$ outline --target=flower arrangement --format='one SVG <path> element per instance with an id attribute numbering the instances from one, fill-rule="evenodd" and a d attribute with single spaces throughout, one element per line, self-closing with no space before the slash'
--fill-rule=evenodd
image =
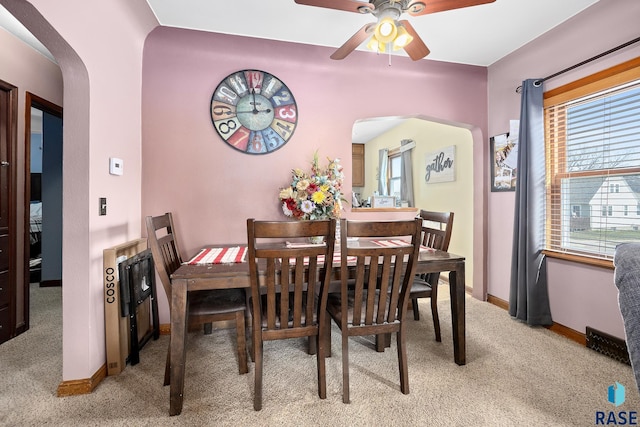
<path id="1" fill-rule="evenodd" d="M 341 216 L 343 196 L 342 192 L 343 174 L 339 159 L 333 159 L 327 158 L 328 164 L 326 168 L 321 168 L 319 164 L 317 151 L 315 151 L 310 174 L 298 168 L 292 170 L 292 180 L 290 186 L 280 189 L 279 196 L 283 212 L 287 216 L 302 220 L 312 220 L 332 218 L 337 218 Z"/>

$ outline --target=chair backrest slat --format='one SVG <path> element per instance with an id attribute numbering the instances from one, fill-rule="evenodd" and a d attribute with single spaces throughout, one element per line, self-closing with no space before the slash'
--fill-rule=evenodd
<path id="1" fill-rule="evenodd" d="M 271 258 L 267 260 L 266 280 L 267 294 L 266 302 L 268 309 L 267 313 L 268 329 L 275 329 L 276 321 L 276 283 L 276 258 Z"/>

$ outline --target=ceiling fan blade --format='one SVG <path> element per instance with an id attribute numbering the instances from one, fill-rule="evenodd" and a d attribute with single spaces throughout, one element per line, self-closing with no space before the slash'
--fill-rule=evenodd
<path id="1" fill-rule="evenodd" d="M 295 0 L 295 3 L 305 5 L 341 10 L 358 13 L 366 13 L 374 11 L 375 6 L 369 2 L 353 0 Z"/>
<path id="2" fill-rule="evenodd" d="M 445 11 L 455 9 L 468 7 L 495 2 L 495 0 L 413 0 L 407 7 L 407 13 L 413 16 L 417 16 Z"/>
<path id="3" fill-rule="evenodd" d="M 408 45 L 404 47 L 405 52 L 409 55 L 411 59 L 415 61 L 423 58 L 427 56 L 430 52 L 430 51 L 413 27 L 408 21 L 404 20 L 399 22 L 407 31 L 414 39 Z"/>
<path id="4" fill-rule="evenodd" d="M 347 56 L 369 37 L 375 26 L 374 22 L 365 25 L 359 30 L 329 57 L 334 60 L 339 60 L 343 59 Z"/>

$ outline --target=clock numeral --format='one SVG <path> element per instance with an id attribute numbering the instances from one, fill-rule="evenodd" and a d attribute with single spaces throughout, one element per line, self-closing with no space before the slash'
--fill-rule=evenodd
<path id="1" fill-rule="evenodd" d="M 226 141 L 231 145 L 240 150 L 246 152 L 250 134 L 250 130 L 242 126 L 238 130 L 231 135 Z"/>
<path id="2" fill-rule="evenodd" d="M 262 153 L 267 151 L 264 144 L 263 135 L 261 131 L 253 131 L 251 133 L 250 140 L 247 152 L 254 153 Z"/>
<path id="3" fill-rule="evenodd" d="M 249 87 L 255 89 L 256 93 L 261 93 L 264 76 L 263 72 L 255 70 L 251 70 L 249 71 L 245 71 L 245 77 Z"/>
<path id="4" fill-rule="evenodd" d="M 282 88 L 283 84 L 282 82 L 273 76 L 267 75 L 264 82 L 262 90 L 262 95 L 267 98 L 271 98 L 274 94 Z"/>
<path id="5" fill-rule="evenodd" d="M 229 84 L 237 94 L 238 96 L 242 97 L 246 95 L 249 91 L 243 73 L 239 72 L 229 77 L 227 80 Z"/>
<path id="6" fill-rule="evenodd" d="M 293 98 L 288 90 L 284 89 L 282 89 L 277 93 L 273 96 L 271 98 L 272 102 L 276 105 L 274 106 L 279 106 L 288 105 L 293 103 Z"/>
<path id="7" fill-rule="evenodd" d="M 236 115 L 236 107 L 217 101 L 213 101 L 212 106 L 211 113 L 214 120 L 215 121 L 231 117 Z"/>
<path id="8" fill-rule="evenodd" d="M 232 105 L 236 105 L 239 97 L 230 87 L 225 84 L 219 86 L 218 90 L 214 93 L 214 99 Z"/>
<path id="9" fill-rule="evenodd" d="M 236 117 L 230 119 L 222 120 L 215 121 L 214 124 L 219 133 L 224 136 L 233 134 L 236 129 L 240 128 L 240 123 Z"/>
<path id="10" fill-rule="evenodd" d="M 294 123 L 297 121 L 297 112 L 294 104 L 286 105 L 275 109 L 275 117 Z"/>
<path id="11" fill-rule="evenodd" d="M 263 135 L 263 139 L 266 144 L 267 151 L 273 151 L 285 144 L 285 140 L 276 132 L 272 128 L 268 128 L 262 131 Z"/>
<path id="12" fill-rule="evenodd" d="M 271 124 L 271 128 L 277 132 L 284 140 L 288 140 L 292 133 L 295 128 L 295 125 L 291 123 L 278 119 L 274 119 L 273 123 Z"/>

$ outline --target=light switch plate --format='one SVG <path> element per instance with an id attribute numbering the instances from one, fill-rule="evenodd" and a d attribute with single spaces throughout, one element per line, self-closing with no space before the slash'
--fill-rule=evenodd
<path id="1" fill-rule="evenodd" d="M 119 175 L 119 176 L 123 175 L 123 160 L 118 158 L 110 158 L 109 173 L 113 175 Z"/>

